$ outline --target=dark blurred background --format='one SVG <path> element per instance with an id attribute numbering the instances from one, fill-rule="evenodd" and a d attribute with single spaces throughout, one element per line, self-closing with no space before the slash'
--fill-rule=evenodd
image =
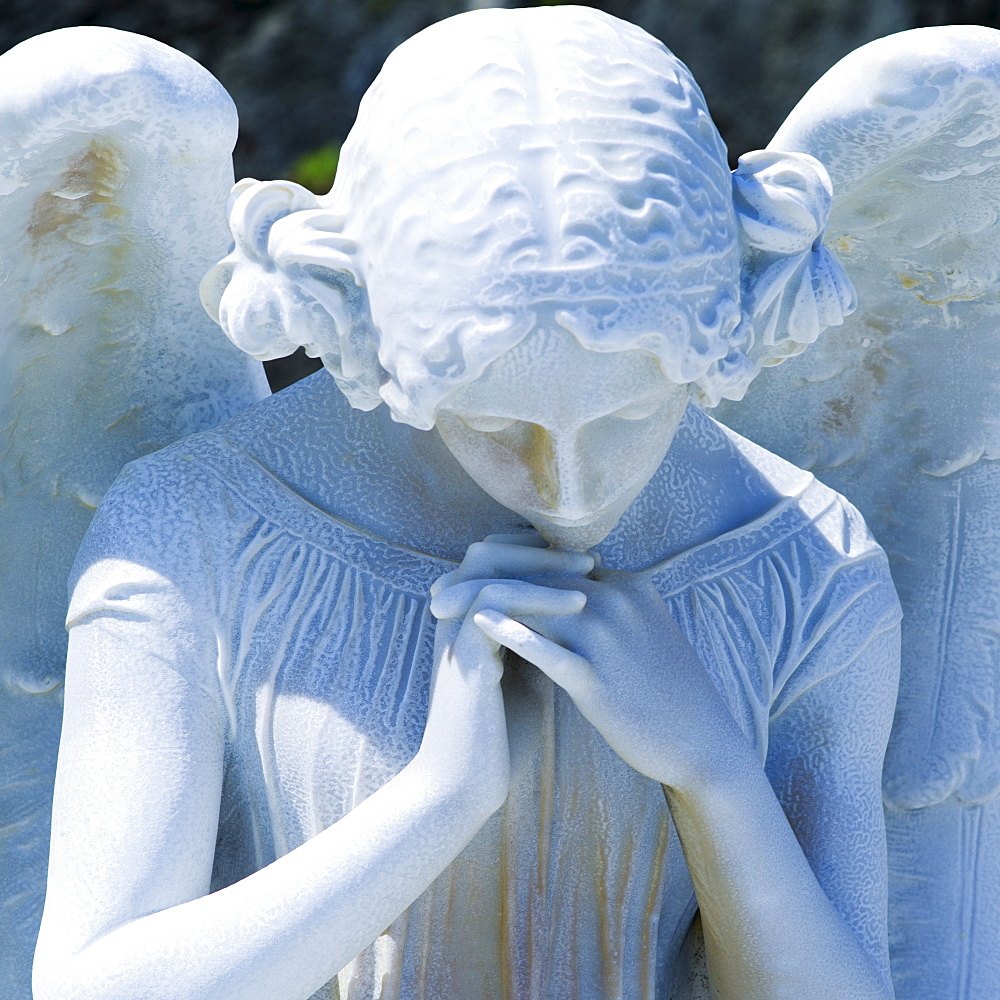
<path id="1" fill-rule="evenodd" d="M 35 0 L 0 0 L 0 52 L 37 33 L 73 25 L 103 25 L 147 34 L 181 50 L 205 65 L 230 92 L 240 112 L 241 132 L 234 156 L 236 177 L 291 178 L 317 191 L 329 190 L 340 147 L 354 119 L 359 100 L 391 50 L 411 34 L 444 17 L 480 6 L 537 6 L 524 3 L 494 3 L 465 0 L 60 0 L 46 5 Z M 1000 28 L 1000 0 L 612 0 L 588 4 L 640 25 L 666 43 L 692 70 L 733 156 L 763 146 L 807 87 L 845 53 L 879 36 L 913 27 L 953 23 L 979 23 Z M 316 364 L 300 355 L 267 364 L 275 390 L 315 369 Z"/>

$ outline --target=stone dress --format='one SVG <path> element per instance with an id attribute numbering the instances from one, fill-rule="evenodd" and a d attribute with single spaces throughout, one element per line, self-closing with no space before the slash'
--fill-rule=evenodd
<path id="1" fill-rule="evenodd" d="M 212 889 L 252 873 L 328 827 L 404 767 L 419 747 L 427 709 L 434 629 L 427 596 L 431 583 L 455 564 L 375 537 L 318 509 L 271 473 L 247 449 L 253 418 L 242 415 L 218 430 L 193 436 L 127 467 L 105 500 L 78 558 L 69 624 L 102 622 L 109 629 L 122 614 L 142 617 L 144 644 L 135 654 L 188 663 L 227 719 L 224 782 Z M 562 693 L 528 664 L 518 663 L 504 677 L 512 756 L 512 783 L 508 800 L 434 884 L 315 997 L 355 1000 L 665 1000 L 681 942 L 695 910 L 692 886 L 660 786 L 626 766 Z M 852 506 L 809 475 L 769 455 L 691 407 L 677 437 L 689 447 L 730 450 L 749 475 L 763 473 L 783 498 L 752 522 L 645 568 L 761 758 L 795 826 L 796 787 L 783 762 L 804 759 L 768 744 L 822 729 L 825 716 L 851 718 L 859 754 L 878 752 L 897 659 L 899 609 L 883 556 Z M 859 865 L 881 863 L 880 830 L 847 821 Z M 295 388 L 262 403 L 276 420 L 302 416 L 311 390 Z M 668 461 L 633 506 L 645 516 L 673 490 Z M 628 567 L 628 515 L 603 546 L 605 565 Z M 873 949 L 880 947 L 879 915 L 860 909 L 852 918 Z M 817 872 L 827 892 L 839 893 L 838 873 Z M 88 574 L 89 567 L 115 559 L 113 573 Z M 824 740 L 803 753 L 823 765 Z M 851 768 L 844 766 L 845 800 L 851 802 Z"/>

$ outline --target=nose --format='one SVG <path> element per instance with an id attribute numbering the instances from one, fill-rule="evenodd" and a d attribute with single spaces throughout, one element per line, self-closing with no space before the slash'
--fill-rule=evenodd
<path id="1" fill-rule="evenodd" d="M 580 447 L 579 436 L 576 432 L 553 433 L 537 425 L 533 425 L 527 459 L 538 495 L 548 506 L 553 517 L 560 520 L 575 521 L 587 518 L 596 511 L 594 500 L 599 490 L 599 469 L 589 468 Z"/>

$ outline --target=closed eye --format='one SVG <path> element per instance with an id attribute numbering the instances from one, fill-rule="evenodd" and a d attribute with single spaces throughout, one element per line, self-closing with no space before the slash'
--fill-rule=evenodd
<path id="1" fill-rule="evenodd" d="M 663 403 L 662 398 L 656 397 L 632 402 L 611 414 L 615 417 L 627 420 L 642 420 L 651 416 L 659 410 Z"/>
<path id="2" fill-rule="evenodd" d="M 485 433 L 496 433 L 508 429 L 517 423 L 516 419 L 481 415 L 467 415 L 460 418 L 464 424 L 472 430 Z"/>

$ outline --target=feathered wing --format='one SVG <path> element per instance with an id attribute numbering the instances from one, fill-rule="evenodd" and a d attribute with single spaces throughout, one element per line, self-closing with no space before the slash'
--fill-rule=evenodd
<path id="1" fill-rule="evenodd" d="M 858 310 L 803 354 L 761 374 L 741 403 L 725 404 L 719 416 L 740 432 L 808 470 L 855 502 L 888 554 L 905 613 L 901 691 L 884 776 L 890 852 L 890 934 L 898 999 L 980 998 L 995 993 L 1000 977 L 1000 939 L 996 932 L 1000 894 L 1000 221 L 1000 32 L 982 27 L 922 28 L 876 41 L 852 53 L 820 79 L 793 111 L 768 148 L 808 153 L 827 166 L 835 197 L 826 243 L 840 259 L 857 289 Z"/>
<path id="2" fill-rule="evenodd" d="M 216 424 L 268 392 L 261 367 L 229 343 L 203 311 L 198 300 L 198 280 L 230 247 L 224 204 L 232 181 L 231 151 L 236 135 L 236 111 L 222 86 L 194 61 L 151 39 L 109 29 L 72 28 L 37 37 L 0 56 L 0 526 L 0 994 L 11 1000 L 30 1000 L 30 964 L 44 890 L 51 791 L 60 720 L 65 639 L 66 577 L 93 510 L 123 464 L 191 432 Z"/>

